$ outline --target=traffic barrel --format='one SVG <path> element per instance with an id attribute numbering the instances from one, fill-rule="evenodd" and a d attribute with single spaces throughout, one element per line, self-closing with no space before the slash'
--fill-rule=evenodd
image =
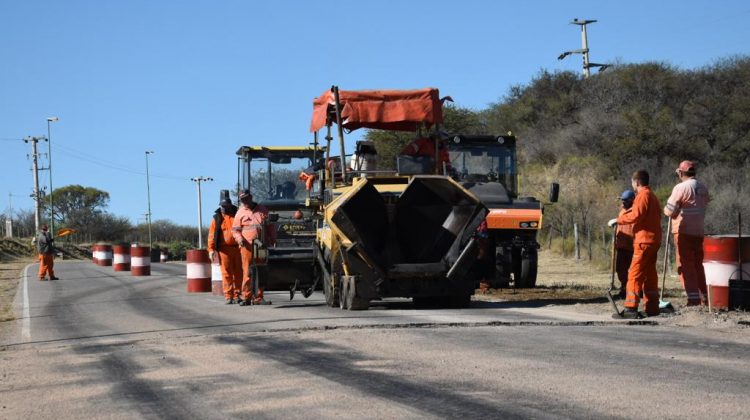
<path id="1" fill-rule="evenodd" d="M 130 245 L 115 245 L 113 248 L 114 257 L 113 260 L 113 268 L 115 272 L 122 271 L 131 271 L 131 264 Z"/>
<path id="2" fill-rule="evenodd" d="M 715 309 L 727 309 L 734 306 L 740 306 L 735 303 L 730 302 L 730 284 L 741 278 L 745 281 L 750 280 L 746 273 L 750 273 L 750 237 L 734 235 L 706 235 L 703 242 L 704 258 L 703 263 L 710 300 L 711 307 Z M 737 295 L 734 300 L 739 300 Z"/>
<path id="3" fill-rule="evenodd" d="M 151 263 L 150 252 L 150 247 L 144 246 L 133 245 L 130 250 L 131 256 L 131 274 L 134 276 L 150 276 L 151 273 L 150 268 Z"/>
<path id="4" fill-rule="evenodd" d="M 166 263 L 168 258 L 167 252 L 164 250 L 162 250 L 160 254 L 160 263 Z"/>
<path id="5" fill-rule="evenodd" d="M 98 250 L 95 254 L 96 261 L 97 265 L 102 266 L 112 266 L 112 261 L 113 257 L 112 246 L 107 244 L 98 244 Z"/>
<path id="6" fill-rule="evenodd" d="M 211 273 L 211 262 L 208 255 L 208 251 L 204 249 L 197 250 L 187 250 L 187 263 L 186 267 L 187 275 L 187 293 L 196 293 L 211 292 L 212 288 Z"/>
<path id="7" fill-rule="evenodd" d="M 98 245 L 92 245 L 92 263 L 97 264 L 98 254 Z"/>
<path id="8" fill-rule="evenodd" d="M 211 267 L 211 276 L 212 290 L 211 288 L 212 295 L 223 295 L 223 290 L 222 275 L 221 266 L 219 262 L 212 262 Z"/>

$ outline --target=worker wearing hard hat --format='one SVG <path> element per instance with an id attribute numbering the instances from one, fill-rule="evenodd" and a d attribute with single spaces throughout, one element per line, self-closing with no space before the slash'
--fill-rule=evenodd
<path id="1" fill-rule="evenodd" d="M 253 304 L 262 304 L 266 302 L 263 299 L 263 289 L 258 285 L 258 292 L 257 296 L 253 296 L 253 281 L 259 281 L 252 278 L 251 268 L 253 256 L 253 244 L 255 240 L 262 240 L 260 233 L 268 215 L 268 209 L 264 206 L 253 201 L 253 197 L 249 190 L 245 189 L 239 195 L 241 205 L 235 216 L 232 229 L 234 237 L 239 247 L 241 254 L 243 274 L 241 287 L 242 293 L 242 300 L 238 303 L 243 306 Z"/>
<path id="2" fill-rule="evenodd" d="M 232 304 L 240 301 L 241 285 L 243 276 L 241 253 L 235 240 L 232 229 L 235 216 L 238 209 L 231 201 L 228 190 L 221 190 L 219 207 L 214 214 L 209 230 L 208 239 L 208 249 L 211 262 L 218 260 L 221 268 L 223 293 L 227 304 Z"/>
<path id="3" fill-rule="evenodd" d="M 632 207 L 621 214 L 617 220 L 617 225 L 632 225 L 634 236 L 634 252 L 627 279 L 625 309 L 621 315 L 625 318 L 640 318 L 638 311 L 640 296 L 643 295 L 645 309 L 647 316 L 656 316 L 660 314 L 659 305 L 658 277 L 656 268 L 657 256 L 662 238 L 660 204 L 658 199 L 649 187 L 649 173 L 643 169 L 634 173 L 631 178 L 632 186 L 636 193 Z"/>
<path id="4" fill-rule="evenodd" d="M 688 297 L 687 306 L 693 306 L 707 303 L 707 289 L 703 261 L 704 222 L 706 209 L 710 199 L 708 188 L 701 182 L 696 179 L 696 171 L 694 163 L 690 161 L 682 161 L 675 171 L 681 182 L 674 187 L 664 209 L 664 214 L 672 219 L 671 232 L 674 236 L 678 276 Z"/>
<path id="5" fill-rule="evenodd" d="M 59 280 L 54 274 L 54 256 L 56 249 L 54 245 L 54 240 L 48 230 L 47 225 L 43 225 L 37 237 L 36 242 L 40 264 L 38 275 L 40 281 L 46 280 L 46 276 L 48 275 L 50 280 Z"/>
<path id="6" fill-rule="evenodd" d="M 627 282 L 629 269 L 632 261 L 634 249 L 633 245 L 634 239 L 633 228 L 632 224 L 617 225 L 615 232 L 615 246 L 616 252 L 615 269 L 621 285 L 619 295 L 622 300 L 626 297 Z M 621 216 L 631 208 L 635 198 L 635 193 L 629 189 L 623 192 L 620 197 L 621 207 L 618 217 Z M 616 225 L 617 219 L 612 219 L 609 223 L 611 228 Z"/>

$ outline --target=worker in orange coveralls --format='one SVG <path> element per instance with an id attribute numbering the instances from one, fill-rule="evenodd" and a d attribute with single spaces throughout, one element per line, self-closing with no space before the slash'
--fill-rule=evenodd
<path id="1" fill-rule="evenodd" d="M 664 208 L 664 214 L 672 219 L 672 231 L 676 252 L 676 261 L 679 278 L 688 298 L 687 306 L 694 306 L 707 303 L 707 289 L 703 261 L 704 222 L 706 209 L 710 199 L 708 188 L 695 178 L 696 172 L 694 163 L 690 161 L 683 161 L 675 171 L 681 182 L 675 186 Z"/>
<path id="2" fill-rule="evenodd" d="M 219 207 L 214 214 L 208 233 L 208 246 L 209 256 L 212 262 L 218 260 L 221 267 L 223 292 L 226 304 L 233 304 L 240 301 L 240 292 L 243 272 L 241 254 L 232 232 L 233 222 L 238 209 L 231 201 L 228 190 L 221 190 Z"/>
<path id="3" fill-rule="evenodd" d="M 649 186 L 649 173 L 644 170 L 638 170 L 631 177 L 632 187 L 637 192 L 632 208 L 620 215 L 617 220 L 617 225 L 633 225 L 634 239 L 634 252 L 632 261 L 628 274 L 625 308 L 621 314 L 622 318 L 640 318 L 641 314 L 638 311 L 640 295 L 644 296 L 644 305 L 647 316 L 658 316 L 660 312 L 659 303 L 658 277 L 656 268 L 657 256 L 662 237 L 661 223 L 661 207 L 658 199 L 651 190 Z"/>
<path id="4" fill-rule="evenodd" d="M 40 281 L 46 280 L 46 275 L 49 275 L 49 280 L 59 280 L 54 274 L 54 256 L 56 248 L 54 246 L 54 240 L 48 230 L 47 225 L 42 225 L 41 231 L 37 237 L 36 243 L 39 256 L 40 266 L 38 276 Z"/>
<path id="5" fill-rule="evenodd" d="M 251 192 L 246 189 L 241 192 L 239 197 L 241 205 L 235 216 L 232 229 L 233 236 L 239 247 L 241 254 L 243 274 L 241 287 L 242 295 L 242 300 L 238 303 L 242 306 L 254 304 L 265 304 L 263 297 L 263 289 L 258 286 L 258 295 L 253 297 L 253 291 L 252 282 L 258 279 L 252 279 L 251 266 L 253 256 L 252 247 L 254 241 L 259 238 L 262 226 L 265 222 L 268 215 L 268 209 L 265 207 L 253 201 Z"/>
<path id="6" fill-rule="evenodd" d="M 609 227 L 616 226 L 615 237 L 616 258 L 615 265 L 616 272 L 621 285 L 618 297 L 622 299 L 626 298 L 627 282 L 629 269 L 632 261 L 634 236 L 633 235 L 633 225 L 617 225 L 617 219 L 616 218 L 609 221 Z M 622 215 L 632 207 L 635 197 L 635 193 L 629 189 L 623 192 L 620 197 L 621 207 L 618 217 Z"/>
<path id="7" fill-rule="evenodd" d="M 400 155 L 409 156 L 425 156 L 430 157 L 434 160 L 436 155 L 435 152 L 435 144 L 436 140 L 434 138 L 420 137 L 408 144 L 400 153 Z M 448 150 L 442 140 L 437 140 L 438 144 L 438 171 L 442 174 L 444 163 L 446 167 L 446 170 L 450 170 L 450 158 Z"/>

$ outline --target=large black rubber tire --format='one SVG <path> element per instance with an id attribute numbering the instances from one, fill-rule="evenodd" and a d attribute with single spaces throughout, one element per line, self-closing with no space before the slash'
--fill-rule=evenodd
<path id="1" fill-rule="evenodd" d="M 443 297 L 430 296 L 426 297 L 414 297 L 412 298 L 415 309 L 435 309 L 447 306 L 447 298 Z"/>
<path id="2" fill-rule="evenodd" d="M 470 306 L 472 294 L 466 294 L 464 295 L 452 296 L 448 298 L 448 303 L 447 301 L 449 307 L 455 309 L 460 309 L 467 308 Z"/>
<path id="3" fill-rule="evenodd" d="M 339 287 L 334 288 L 331 283 L 331 279 L 323 274 L 323 290 L 325 298 L 326 304 L 330 307 L 338 307 L 340 304 Z M 329 272 L 331 273 L 331 277 L 335 277 L 340 276 L 340 268 L 335 267 L 337 266 L 336 261 L 331 261 L 331 264 L 329 264 Z"/>
<path id="4" fill-rule="evenodd" d="M 534 249 L 526 252 L 526 255 L 522 258 L 519 252 L 520 263 L 514 263 L 514 283 L 516 288 L 534 288 L 536 283 L 538 266 L 538 256 L 537 251 Z M 514 258 L 516 255 L 514 251 Z"/>

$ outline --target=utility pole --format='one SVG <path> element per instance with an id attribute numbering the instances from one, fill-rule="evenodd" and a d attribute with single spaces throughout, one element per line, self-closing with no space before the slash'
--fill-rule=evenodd
<path id="1" fill-rule="evenodd" d="M 146 167 L 147 192 L 147 201 L 148 205 L 147 220 L 148 228 L 149 248 L 151 251 L 152 247 L 152 240 L 151 217 L 151 212 L 150 191 L 149 168 L 149 161 L 148 156 L 154 153 L 154 151 L 145 151 Z"/>
<path id="2" fill-rule="evenodd" d="M 599 67 L 601 72 L 605 70 L 611 65 L 607 64 L 591 63 L 589 60 L 589 51 L 587 36 L 587 29 L 586 25 L 597 22 L 597 20 L 585 20 L 587 19 L 580 20 L 576 18 L 569 24 L 579 25 L 581 28 L 581 32 L 582 48 L 580 49 L 563 52 L 558 58 L 558 60 L 562 60 L 569 55 L 574 54 L 582 54 L 583 58 L 583 74 L 586 79 L 590 77 L 590 68 L 595 67 Z"/>
<path id="3" fill-rule="evenodd" d="M 53 122 L 59 121 L 59 117 L 47 117 L 47 128 L 48 134 L 47 138 L 48 144 L 48 161 L 49 181 L 49 203 L 50 221 L 49 219 L 50 227 L 49 231 L 51 237 L 54 237 L 54 217 L 53 198 L 52 191 L 53 193 L 52 180 L 51 139 L 50 123 Z"/>
<path id="4" fill-rule="evenodd" d="M 5 237 L 8 238 L 12 238 L 13 236 L 12 220 L 13 216 L 12 198 L 13 194 L 9 192 L 8 196 L 9 198 L 9 210 L 8 217 L 6 220 L 6 233 Z"/>
<path id="5" fill-rule="evenodd" d="M 202 203 L 201 184 L 202 182 L 213 181 L 213 178 L 200 176 L 199 177 L 191 178 L 191 180 L 197 184 L 198 204 L 198 223 L 199 227 L 198 234 L 198 249 L 202 249 L 202 229 L 203 231 L 202 222 Z"/>
<path id="6" fill-rule="evenodd" d="M 34 190 L 32 196 L 35 202 L 35 228 L 38 233 L 40 224 L 40 202 L 41 200 L 39 188 L 38 167 L 38 162 L 37 143 L 44 138 L 28 136 L 24 140 L 24 142 L 32 144 L 32 168 L 34 184 Z"/>

